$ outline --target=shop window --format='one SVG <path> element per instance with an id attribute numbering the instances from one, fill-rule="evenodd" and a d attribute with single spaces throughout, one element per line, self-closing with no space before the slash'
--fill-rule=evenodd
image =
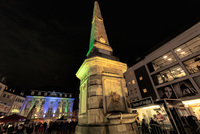
<path id="1" fill-rule="evenodd" d="M 133 79 L 132 82 L 133 86 L 135 83 L 135 81 Z"/>
<path id="2" fill-rule="evenodd" d="M 190 74 L 192 74 L 200 71 L 200 55 L 197 56 L 192 58 L 188 60 L 183 62 L 183 63 Z"/>
<path id="3" fill-rule="evenodd" d="M 174 66 L 170 68 L 169 69 L 174 79 L 177 79 L 187 75 L 185 73 L 184 71 L 181 67 L 180 65 L 175 65 L 177 66 Z"/>
<path id="4" fill-rule="evenodd" d="M 160 68 L 165 67 L 165 66 L 170 64 L 176 61 L 176 60 L 173 54 L 171 53 L 173 52 L 169 52 L 159 57 L 146 65 L 148 66 L 150 72 L 151 72 L 158 70 Z"/>
<path id="5" fill-rule="evenodd" d="M 145 87 L 143 90 L 144 93 L 147 93 L 147 89 Z"/>
<path id="6" fill-rule="evenodd" d="M 194 38 L 189 41 L 188 41 L 180 46 L 174 49 L 174 51 L 180 59 L 181 58 L 182 58 L 187 56 L 200 50 L 200 40 L 199 36 L 198 36 Z"/>
<path id="7" fill-rule="evenodd" d="M 181 67 L 180 65 L 176 65 L 174 66 L 169 68 L 158 73 L 153 75 L 152 78 L 154 82 L 155 85 L 157 85 L 167 82 L 180 78 L 187 75 L 185 73 L 184 71 Z"/>
<path id="8" fill-rule="evenodd" d="M 141 80 L 143 80 L 143 77 L 141 76 L 138 78 Z"/>

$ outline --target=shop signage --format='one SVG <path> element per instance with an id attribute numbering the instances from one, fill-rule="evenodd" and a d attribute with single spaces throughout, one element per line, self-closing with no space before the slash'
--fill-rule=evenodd
<path id="1" fill-rule="evenodd" d="M 137 101 L 135 101 L 130 103 L 132 107 L 133 108 L 142 106 L 152 104 L 154 104 L 152 98 L 150 97 Z"/>

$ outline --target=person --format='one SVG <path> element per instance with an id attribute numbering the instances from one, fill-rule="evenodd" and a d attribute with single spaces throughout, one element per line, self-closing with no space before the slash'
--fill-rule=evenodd
<path id="1" fill-rule="evenodd" d="M 9 124 L 8 129 L 8 134 L 12 134 L 14 130 L 14 125 L 13 124 Z"/>
<path id="2" fill-rule="evenodd" d="M 37 130 L 36 133 L 39 134 L 44 134 L 44 129 L 43 124 L 40 124 L 40 126 Z"/>
<path id="3" fill-rule="evenodd" d="M 36 133 L 42 123 L 40 121 L 35 127 L 35 131 Z"/>
<path id="4" fill-rule="evenodd" d="M 135 120 L 137 126 L 140 126 L 140 121 L 138 116 Z"/>
<path id="5" fill-rule="evenodd" d="M 53 122 L 50 122 L 49 127 L 47 131 L 49 134 L 51 134 L 53 130 Z"/>
<path id="6" fill-rule="evenodd" d="M 62 127 L 62 122 L 57 122 L 57 134 L 61 134 L 61 133 L 62 129 L 61 131 Z"/>
<path id="7" fill-rule="evenodd" d="M 143 119 L 146 121 L 144 122 L 148 122 L 148 119 L 145 113 L 142 113 Z"/>
<path id="8" fill-rule="evenodd" d="M 158 111 L 156 111 L 157 114 L 155 119 L 156 119 L 157 122 L 162 123 L 163 123 L 164 120 L 165 122 L 165 117 Z"/>
<path id="9" fill-rule="evenodd" d="M 26 130 L 27 134 L 32 134 L 33 130 L 33 124 L 31 124 L 33 123 L 29 124 Z"/>
<path id="10" fill-rule="evenodd" d="M 67 134 L 68 126 L 68 122 L 66 121 L 64 121 L 62 125 L 62 134 Z"/>
<path id="11" fill-rule="evenodd" d="M 21 125 L 23 124 L 19 125 L 17 130 L 15 134 L 24 134 L 23 129 L 23 125 Z"/>
<path id="12" fill-rule="evenodd" d="M 142 119 L 142 134 L 149 134 L 148 124 L 146 123 L 145 119 Z"/>
<path id="13" fill-rule="evenodd" d="M 151 134 L 154 134 L 161 133 L 161 130 L 158 122 L 156 122 L 151 116 L 149 124 L 151 128 Z"/>
<path id="14" fill-rule="evenodd" d="M 44 128 L 45 133 L 47 128 L 47 124 L 48 123 L 44 122 L 43 126 Z"/>

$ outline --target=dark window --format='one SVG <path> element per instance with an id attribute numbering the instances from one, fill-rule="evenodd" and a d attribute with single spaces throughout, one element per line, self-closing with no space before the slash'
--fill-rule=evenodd
<path id="1" fill-rule="evenodd" d="M 4 94 L 3 97 L 6 97 L 6 94 Z"/>

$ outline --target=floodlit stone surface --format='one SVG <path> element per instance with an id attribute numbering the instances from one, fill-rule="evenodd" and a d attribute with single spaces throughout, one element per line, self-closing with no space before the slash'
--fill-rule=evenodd
<path id="1" fill-rule="evenodd" d="M 135 121 L 136 114 L 131 114 L 130 108 L 128 108 L 127 98 L 126 97 L 128 93 L 126 87 L 126 83 L 124 79 L 123 74 L 127 69 L 127 65 L 119 61 L 118 58 L 112 55 L 112 49 L 109 44 L 108 41 L 99 7 L 97 2 L 95 2 L 90 42 L 89 50 L 87 56 L 88 56 L 83 63 L 75 75 L 80 79 L 80 83 L 79 108 L 79 120 L 78 124 L 76 128 L 76 134 L 135 134 L 136 132 L 135 125 L 134 121 Z"/>

